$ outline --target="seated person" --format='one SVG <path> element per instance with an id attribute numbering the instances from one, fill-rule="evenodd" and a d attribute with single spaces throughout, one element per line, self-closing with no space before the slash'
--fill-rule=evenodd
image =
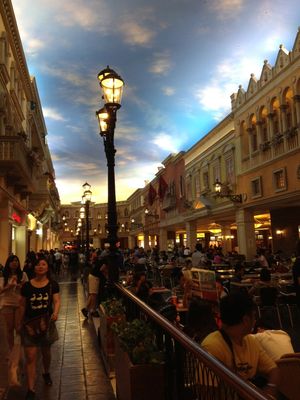
<path id="1" fill-rule="evenodd" d="M 275 362 L 279 359 L 285 354 L 294 353 L 294 350 L 291 341 L 291 339 L 287 332 L 283 331 L 284 330 L 272 329 L 272 325 L 262 319 L 259 319 L 256 324 L 256 333 L 252 335 L 258 342 L 263 349 Z"/>
<path id="2" fill-rule="evenodd" d="M 214 356 L 242 378 L 246 380 L 252 380 L 258 375 L 262 375 L 266 377 L 266 383 L 264 387 L 265 392 L 272 395 L 276 395 L 276 388 L 278 381 L 278 369 L 274 361 L 269 357 L 250 333 L 251 333 L 255 324 L 255 311 L 256 307 L 253 301 L 249 295 L 242 293 L 236 293 L 226 296 L 220 300 L 220 315 L 222 323 L 222 329 L 209 334 L 201 343 L 202 348 Z"/>
<path id="3" fill-rule="evenodd" d="M 263 268 L 260 273 L 260 279 L 258 282 L 254 283 L 253 287 L 249 290 L 249 294 L 252 295 L 259 296 L 260 298 L 260 304 L 263 306 L 272 306 L 276 303 L 278 295 L 278 290 L 276 286 L 271 282 L 271 274 L 269 270 L 265 268 Z"/>
<path id="4" fill-rule="evenodd" d="M 175 291 L 176 296 L 181 297 L 183 301 L 183 307 L 188 307 L 190 301 L 192 296 L 192 280 L 188 277 L 188 273 L 185 274 L 181 271 L 179 274 L 179 281 L 178 285 L 173 288 L 174 293 Z"/>
<path id="5" fill-rule="evenodd" d="M 221 279 L 217 279 L 216 282 L 216 287 L 217 291 L 218 299 L 220 299 L 228 295 L 229 293 L 228 289 L 224 286 L 223 281 Z"/>
<path id="6" fill-rule="evenodd" d="M 187 314 L 186 319 L 186 324 L 183 331 L 193 339 L 199 343 L 210 333 L 218 329 L 216 321 L 214 317 L 211 304 L 204 300 L 199 298 L 193 298 L 190 303 Z"/>
<path id="7" fill-rule="evenodd" d="M 132 289 L 133 293 L 143 301 L 146 302 L 148 301 L 149 297 L 152 293 L 152 283 L 146 280 L 146 273 L 144 272 L 136 272 L 133 277 L 133 284 Z"/>

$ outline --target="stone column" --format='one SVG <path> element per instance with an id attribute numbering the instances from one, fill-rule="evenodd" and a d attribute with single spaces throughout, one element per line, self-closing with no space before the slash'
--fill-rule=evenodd
<path id="1" fill-rule="evenodd" d="M 283 133 L 287 130 L 286 110 L 288 106 L 286 104 L 282 104 L 281 106 L 280 104 L 280 119 L 279 117 L 280 132 Z"/>
<path id="2" fill-rule="evenodd" d="M 254 223 L 253 212 L 248 210 L 242 209 L 238 209 L 236 212 L 237 236 L 238 244 L 238 252 L 246 256 L 246 260 L 253 260 L 256 253 L 256 249 L 255 230 Z"/>
<path id="3" fill-rule="evenodd" d="M 196 221 L 188 221 L 190 222 L 186 222 L 186 230 L 187 240 L 186 247 L 189 247 L 192 253 L 194 251 L 196 243 L 197 243 L 197 226 Z"/>
<path id="4" fill-rule="evenodd" d="M 25 262 L 27 249 L 26 250 L 27 244 L 27 227 L 23 225 L 17 227 L 16 232 L 16 239 L 15 237 L 16 245 L 16 254 L 19 258 L 21 267 L 23 266 Z"/>
<path id="5" fill-rule="evenodd" d="M 150 249 L 149 236 L 149 231 L 145 231 L 144 234 L 144 250 L 146 251 Z"/>
<path id="6" fill-rule="evenodd" d="M 128 235 L 128 245 L 129 249 L 133 249 L 135 246 L 135 237 L 131 235 Z"/>
<path id="7" fill-rule="evenodd" d="M 232 243 L 230 226 L 226 225 L 227 226 L 222 226 L 222 235 L 224 239 L 223 238 L 224 245 L 223 250 L 224 254 L 225 254 L 232 251 Z"/>
<path id="8" fill-rule="evenodd" d="M 271 140 L 274 134 L 273 116 L 273 113 L 270 113 L 267 115 L 268 119 L 268 125 L 269 129 L 268 131 L 269 135 L 268 135 Z"/>
<path id="9" fill-rule="evenodd" d="M 256 126 L 257 131 L 257 135 L 258 149 L 260 145 L 260 144 L 264 142 L 262 132 L 262 121 L 257 121 Z"/>
<path id="10" fill-rule="evenodd" d="M 159 233 L 159 247 L 162 252 L 162 250 L 166 251 L 168 250 L 167 241 L 167 230 L 164 228 L 160 228 Z"/>

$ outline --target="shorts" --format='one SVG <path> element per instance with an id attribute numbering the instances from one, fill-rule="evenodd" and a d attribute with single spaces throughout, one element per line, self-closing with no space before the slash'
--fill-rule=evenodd
<path id="1" fill-rule="evenodd" d="M 99 290 L 99 278 L 98 278 L 91 274 L 89 274 L 88 279 L 88 293 L 91 294 L 98 294 Z"/>
<path id="2" fill-rule="evenodd" d="M 55 322 L 51 320 L 50 325 L 48 331 L 46 334 L 38 338 L 34 338 L 28 335 L 26 331 L 22 327 L 21 334 L 21 344 L 25 347 L 48 347 L 52 345 L 53 343 L 59 339 L 58 333 Z"/>

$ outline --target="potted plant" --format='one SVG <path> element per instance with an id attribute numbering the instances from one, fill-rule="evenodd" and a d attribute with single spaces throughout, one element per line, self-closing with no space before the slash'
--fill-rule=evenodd
<path id="1" fill-rule="evenodd" d="M 113 324 L 112 328 L 116 334 L 115 363 L 116 387 L 117 396 L 118 400 L 163 400 L 165 397 L 164 371 L 163 354 L 156 345 L 154 332 L 147 322 L 136 319 L 131 322 L 124 321 L 120 323 Z M 149 381 L 155 383 L 149 385 Z"/>
<path id="2" fill-rule="evenodd" d="M 123 305 L 121 301 L 115 298 L 111 298 L 101 303 L 99 308 L 100 324 L 98 334 L 99 342 L 104 363 L 108 374 L 114 370 L 114 363 L 115 351 L 114 336 L 113 332 L 111 328 L 112 324 L 125 320 L 125 310 Z"/>

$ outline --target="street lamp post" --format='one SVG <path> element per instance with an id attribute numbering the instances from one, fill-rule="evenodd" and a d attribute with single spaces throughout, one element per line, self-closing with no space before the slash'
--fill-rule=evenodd
<path id="1" fill-rule="evenodd" d="M 100 72 L 99 71 L 98 78 L 103 94 L 103 98 L 105 103 L 104 107 L 96 112 L 99 124 L 100 134 L 103 138 L 104 148 L 107 160 L 108 174 L 108 204 L 107 215 L 108 213 L 107 229 L 108 233 L 107 240 L 110 245 L 111 268 L 109 268 L 109 279 L 114 282 L 118 281 L 119 275 L 117 265 L 117 251 L 116 244 L 118 241 L 118 230 L 115 185 L 115 173 L 114 169 L 115 165 L 115 156 L 116 150 L 114 146 L 114 132 L 115 130 L 117 110 L 121 107 L 121 100 L 124 82 L 122 78 L 113 70 L 108 67 Z M 112 265 L 114 261 L 115 266 Z"/>
<path id="2" fill-rule="evenodd" d="M 90 189 L 91 187 L 91 185 L 86 182 L 86 183 L 82 185 L 84 192 L 82 198 L 85 205 L 86 228 L 86 262 L 88 265 L 89 257 L 90 242 L 89 233 L 90 228 L 89 225 L 89 210 L 91 199 L 92 193 Z"/>

